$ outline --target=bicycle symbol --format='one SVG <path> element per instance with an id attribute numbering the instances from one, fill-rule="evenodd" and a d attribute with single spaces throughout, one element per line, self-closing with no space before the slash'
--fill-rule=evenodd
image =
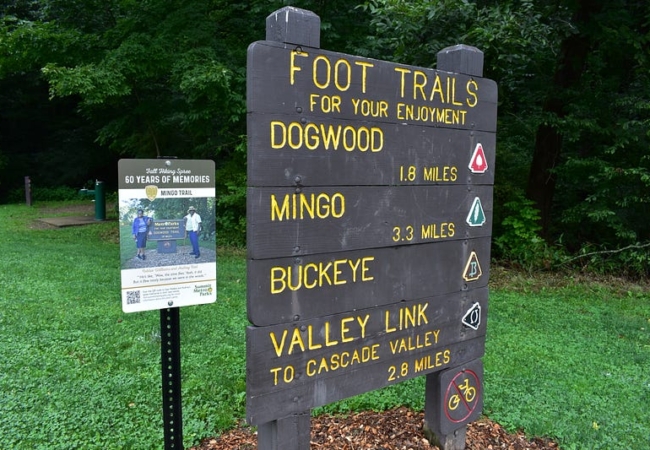
<path id="1" fill-rule="evenodd" d="M 473 417 L 477 417 L 480 412 L 482 405 L 482 386 L 481 382 L 482 374 L 482 368 L 480 360 L 469 364 L 470 367 L 450 371 L 442 376 L 447 379 L 442 380 L 442 386 L 446 386 L 446 391 L 441 401 L 440 405 L 444 410 L 444 415 L 448 421 L 445 426 L 449 426 L 455 429 L 452 424 L 461 424 L 469 420 Z"/>
<path id="2" fill-rule="evenodd" d="M 462 399 L 468 404 L 474 400 L 476 396 L 476 388 L 469 385 L 469 378 L 466 378 L 463 384 L 456 386 L 458 393 L 450 396 L 448 403 L 448 409 L 451 411 L 455 410 L 460 404 Z M 462 397 L 458 394 L 462 394 Z"/>

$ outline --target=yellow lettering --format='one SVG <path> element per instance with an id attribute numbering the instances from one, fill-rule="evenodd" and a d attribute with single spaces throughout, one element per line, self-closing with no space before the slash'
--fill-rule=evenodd
<path id="1" fill-rule="evenodd" d="M 314 344 L 313 341 L 313 326 L 309 324 L 308 329 L 308 346 L 309 350 L 316 350 L 322 348 L 322 344 Z"/>
<path id="2" fill-rule="evenodd" d="M 385 311 L 385 329 L 386 333 L 390 333 L 398 330 L 397 329 L 396 327 L 390 327 L 390 311 Z"/>
<path id="3" fill-rule="evenodd" d="M 318 126 L 312 123 L 309 123 L 305 125 L 304 133 L 305 139 L 304 138 L 305 146 L 310 150 L 314 150 L 318 148 L 320 144 L 320 139 L 318 135 Z"/>
<path id="4" fill-rule="evenodd" d="M 304 57 L 308 57 L 308 54 L 304 52 L 300 51 L 293 50 L 291 53 L 290 62 L 290 84 L 294 86 L 295 80 L 295 72 L 301 71 L 301 68 L 296 65 L 296 62 L 295 57 L 297 56 Z"/>
<path id="5" fill-rule="evenodd" d="M 304 353 L 305 349 L 305 348 L 301 333 L 300 332 L 299 328 L 294 328 L 292 339 L 292 340 L 289 347 L 288 353 L 289 355 L 293 353 L 294 347 L 297 345 Z"/>
<path id="6" fill-rule="evenodd" d="M 400 73 L 401 73 L 400 84 L 400 97 L 404 99 L 405 91 L 405 83 L 406 83 L 405 79 L 405 75 L 412 72 L 411 71 L 411 70 L 405 68 L 395 67 L 394 70 Z"/>
<path id="7" fill-rule="evenodd" d="M 366 85 L 367 73 L 367 69 L 371 67 L 374 67 L 374 64 L 368 62 L 360 61 L 355 61 L 355 65 L 361 66 L 362 68 L 362 93 L 366 93 Z"/>
<path id="8" fill-rule="evenodd" d="M 283 351 L 285 340 L 288 332 L 285 328 L 285 330 L 283 330 L 282 338 L 279 344 L 278 345 L 277 339 L 274 332 L 270 332 L 270 337 L 272 342 L 277 356 L 280 357 L 282 354 L 282 349 Z"/>
<path id="9" fill-rule="evenodd" d="M 312 376 L 316 375 L 316 373 L 313 367 L 314 366 L 316 365 L 316 361 L 314 360 L 309 360 L 307 363 L 306 368 L 306 372 L 308 376 Z"/>
<path id="10" fill-rule="evenodd" d="M 294 150 L 305 148 L 312 151 L 319 149 L 328 150 L 335 150 L 343 149 L 349 152 L 355 151 L 376 153 L 382 151 L 384 144 L 384 137 L 383 130 L 378 127 L 373 127 L 345 125 L 320 124 L 312 123 L 304 124 L 297 122 L 286 124 L 280 121 L 270 121 L 271 149 L 282 149 L 288 147 Z M 376 109 L 368 110 L 369 115 L 375 113 L 388 115 L 386 102 L 381 102 L 376 105 Z"/>
<path id="11" fill-rule="evenodd" d="M 334 281 L 333 284 L 336 285 L 340 285 L 348 283 L 345 279 L 339 279 L 339 277 L 342 273 L 342 270 L 338 266 L 344 264 L 348 261 L 344 260 L 337 260 L 334 262 L 334 266 L 333 277 Z"/>
<path id="12" fill-rule="evenodd" d="M 349 283 L 373 281 L 374 277 L 371 273 L 371 263 L 376 258 L 369 256 L 353 260 L 343 259 L 324 262 L 311 262 L 304 265 L 298 264 L 291 266 L 275 266 L 270 268 L 270 290 L 272 294 L 279 294 L 288 289 L 294 291 L 301 289 L 314 289 L 320 287 L 343 285 Z"/>
<path id="13" fill-rule="evenodd" d="M 319 287 L 323 287 L 323 282 L 324 278 L 327 282 L 327 285 L 332 285 L 332 282 L 330 277 L 328 273 L 329 268 L 332 266 L 332 262 L 328 262 L 326 266 L 323 266 L 323 262 L 319 263 Z"/>
<path id="14" fill-rule="evenodd" d="M 426 303 L 424 304 L 418 304 L 417 307 L 417 325 L 420 326 L 424 324 L 428 324 L 428 319 L 426 315 L 426 310 L 430 304 Z"/>
<path id="15" fill-rule="evenodd" d="M 316 287 L 318 282 L 318 278 L 316 276 L 314 279 L 313 283 L 308 283 L 307 280 L 307 271 L 308 269 L 312 269 L 317 275 L 318 271 L 318 266 L 313 263 L 309 263 L 305 265 L 303 279 L 304 277 L 303 283 L 304 287 L 308 289 L 312 289 Z"/>
<path id="16" fill-rule="evenodd" d="M 366 262 L 373 261 L 374 261 L 374 257 L 365 257 L 363 258 L 362 259 L 362 272 L 361 270 L 362 277 L 362 281 L 370 281 L 374 280 L 374 276 L 366 276 L 366 272 L 368 272 L 370 268 L 366 266 Z"/>
<path id="17" fill-rule="evenodd" d="M 277 385 L 278 383 L 278 372 L 282 369 L 280 368 L 274 368 L 269 371 L 274 375 L 274 385 Z"/>
<path id="18" fill-rule="evenodd" d="M 341 59 L 336 62 L 335 67 L 335 85 L 339 91 L 346 91 L 350 87 L 351 81 L 351 77 L 352 69 L 348 61 L 344 60 L 345 59 Z M 346 68 L 347 75 L 347 79 L 345 80 L 346 84 L 345 85 L 341 84 L 338 75 L 340 72 L 340 65 Z"/>
<path id="19" fill-rule="evenodd" d="M 456 97 L 456 77 L 452 78 L 452 104 L 458 106 L 462 106 L 462 102 L 458 102 L 455 97 Z"/>
<path id="20" fill-rule="evenodd" d="M 314 111 L 317 105 L 322 112 L 327 113 L 336 112 L 341 113 L 341 97 L 337 95 L 332 96 L 315 94 L 310 94 L 310 111 Z"/>
<path id="21" fill-rule="evenodd" d="M 334 340 L 330 340 L 330 332 L 331 332 L 330 328 L 330 324 L 329 322 L 325 322 L 325 345 L 328 347 L 333 346 L 338 344 L 338 341 Z"/>
<path id="22" fill-rule="evenodd" d="M 424 92 L 424 88 L 427 83 L 427 78 L 425 73 L 421 71 L 416 70 L 413 75 L 413 99 L 417 99 L 417 93 L 420 92 L 422 96 L 422 99 L 427 99 Z M 423 81 L 418 82 L 418 78 L 422 78 Z"/>
<path id="23" fill-rule="evenodd" d="M 286 275 L 287 282 L 287 286 L 290 290 L 295 291 L 299 290 L 302 286 L 302 279 L 303 271 L 298 268 L 298 270 L 288 265 L 287 270 L 287 277 Z M 297 278 L 297 284 L 292 284 L 293 278 Z"/>
<path id="24" fill-rule="evenodd" d="M 319 55 L 314 59 L 313 64 L 313 81 L 314 85 L 321 89 L 325 89 L 329 86 L 331 79 L 331 65 L 328 59 L 324 55 Z M 321 61 L 325 63 L 326 81 L 322 83 L 318 81 L 318 66 Z"/>
<path id="25" fill-rule="evenodd" d="M 435 76 L 434 84 L 430 95 L 429 101 L 434 101 L 436 94 L 438 94 L 442 103 L 446 103 L 445 98 L 439 74 Z"/>
<path id="26" fill-rule="evenodd" d="M 276 198 L 275 194 L 271 194 L 271 222 L 276 220 L 280 221 L 289 219 L 289 213 L 290 209 L 289 202 L 289 195 L 285 195 L 281 208 L 279 205 Z"/>
<path id="27" fill-rule="evenodd" d="M 320 374 L 324 371 L 325 372 L 329 372 L 329 368 L 328 367 L 326 358 L 322 358 L 321 360 L 321 364 L 319 366 L 318 370 L 318 374 Z"/>
<path id="28" fill-rule="evenodd" d="M 365 330 L 368 320 L 370 316 L 368 313 L 362 321 L 362 318 L 358 316 L 357 319 L 358 322 L 361 327 L 361 338 L 365 338 L 366 333 Z"/>
<path id="29" fill-rule="evenodd" d="M 467 98 L 466 102 L 469 107 L 475 107 L 478 102 L 478 97 L 477 93 L 478 89 L 478 83 L 474 80 L 469 80 L 467 83 L 466 90 L 470 98 Z"/>
<path id="30" fill-rule="evenodd" d="M 349 337 L 346 335 L 350 332 L 350 328 L 346 325 L 350 322 L 355 320 L 354 319 L 353 317 L 349 317 L 341 320 L 341 341 L 344 342 L 349 342 L 354 340 L 354 337 Z"/>
<path id="31" fill-rule="evenodd" d="M 357 276 L 357 269 L 361 263 L 361 259 L 356 260 L 356 262 L 352 260 L 347 260 L 352 270 L 352 283 L 356 282 Z"/>
<path id="32" fill-rule="evenodd" d="M 286 276 L 286 273 L 283 267 L 271 267 L 271 293 L 274 294 L 280 293 L 286 289 L 286 284 L 285 280 Z"/>
<path id="33" fill-rule="evenodd" d="M 277 121 L 271 121 L 270 125 L 271 127 L 271 148 L 276 149 L 283 148 L 286 144 L 286 127 L 283 122 Z M 281 139 L 278 143 L 278 135 Z M 282 132 L 275 131 L 279 129 Z"/>
<path id="34" fill-rule="evenodd" d="M 345 197 L 340 193 L 335 193 L 331 195 L 325 193 L 321 193 L 317 195 L 301 193 L 299 194 L 286 194 L 280 204 L 275 194 L 271 194 L 270 203 L 271 221 L 295 220 L 298 219 L 303 220 L 307 218 L 312 219 L 318 218 L 325 219 L 330 217 L 337 218 L 341 218 L 345 213 Z"/>

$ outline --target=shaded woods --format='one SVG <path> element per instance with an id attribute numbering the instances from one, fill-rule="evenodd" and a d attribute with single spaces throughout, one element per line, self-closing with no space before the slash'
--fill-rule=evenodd
<path id="1" fill-rule="evenodd" d="M 116 179 L 116 162 L 119 158 L 169 156 L 215 160 L 218 186 L 217 223 L 221 244 L 243 244 L 245 225 L 246 135 L 245 81 L 247 45 L 264 37 L 265 16 L 288 4 L 313 11 L 321 17 L 321 48 L 408 64 L 435 67 L 437 51 L 459 43 L 475 46 L 485 53 L 484 77 L 496 80 L 500 88 L 496 170 L 493 255 L 503 261 L 530 270 L 571 266 L 638 277 L 647 276 L 650 265 L 650 226 L 645 207 L 650 201 L 650 165 L 648 128 L 650 116 L 649 43 L 650 3 L 638 0 L 556 0 L 541 3 L 530 0 L 424 1 L 371 0 L 366 2 L 253 0 L 246 3 L 218 0 L 127 2 L 116 0 L 10 0 L 1 8 L 0 81 L 0 201 L 21 201 L 24 175 L 32 176 L 36 202 L 44 189 L 78 188 L 95 179 L 104 179 L 110 190 Z"/>

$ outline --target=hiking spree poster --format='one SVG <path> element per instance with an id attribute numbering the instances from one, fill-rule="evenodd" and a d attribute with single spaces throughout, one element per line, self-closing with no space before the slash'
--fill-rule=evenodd
<path id="1" fill-rule="evenodd" d="M 210 160 L 182 160 L 170 159 L 123 159 L 118 162 L 119 184 L 118 212 L 120 231 L 120 251 L 122 308 L 125 313 L 210 303 L 215 302 L 217 293 L 216 278 L 215 173 L 214 162 Z"/>

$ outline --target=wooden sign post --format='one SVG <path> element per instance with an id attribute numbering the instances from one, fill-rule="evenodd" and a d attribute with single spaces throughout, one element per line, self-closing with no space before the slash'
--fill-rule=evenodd
<path id="1" fill-rule="evenodd" d="M 260 450 L 308 450 L 310 438 L 310 409 L 422 375 L 427 376 L 425 426 L 432 438 L 449 450 L 464 440 L 465 425 L 480 414 L 482 405 L 482 365 L 486 327 L 496 132 L 497 87 L 493 81 L 482 78 L 483 53 L 473 47 L 459 46 L 443 50 L 438 56 L 438 71 L 320 50 L 320 18 L 311 12 L 287 6 L 268 16 L 266 40 L 250 44 L 248 51 L 247 105 L 248 109 L 247 292 L 249 326 L 247 330 L 247 422 L 257 426 Z"/>

